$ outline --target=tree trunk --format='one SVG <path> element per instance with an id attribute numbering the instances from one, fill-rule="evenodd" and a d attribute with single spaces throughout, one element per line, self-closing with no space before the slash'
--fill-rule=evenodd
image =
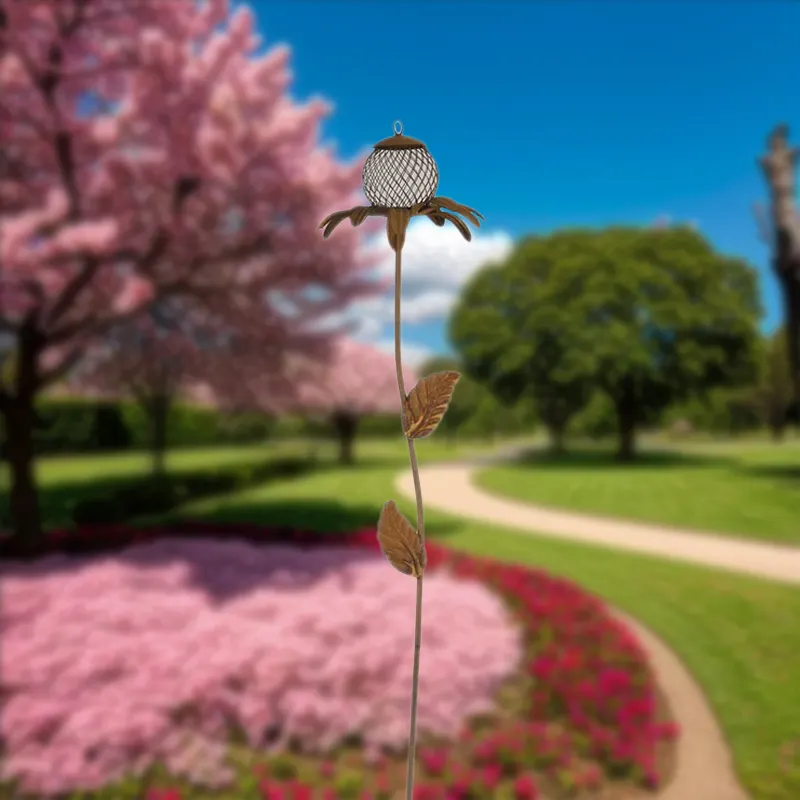
<path id="1" fill-rule="evenodd" d="M 779 404 L 777 404 L 768 410 L 767 422 L 773 442 L 778 443 L 783 440 L 786 426 L 789 421 L 787 411 Z"/>
<path id="2" fill-rule="evenodd" d="M 167 448 L 167 441 L 168 419 L 171 403 L 168 395 L 158 394 L 150 397 L 147 403 L 147 410 L 150 418 L 151 440 L 152 472 L 153 476 L 160 477 L 164 475 L 166 471 L 165 459 Z"/>
<path id="3" fill-rule="evenodd" d="M 24 549 L 34 550 L 42 535 L 34 467 L 34 423 L 36 418 L 33 394 L 4 398 L 3 407 L 3 418 L 6 436 L 5 455 L 9 464 L 11 479 L 9 511 L 12 532 L 20 541 Z"/>
<path id="4" fill-rule="evenodd" d="M 792 269 L 786 269 L 778 274 L 783 291 L 787 341 L 793 392 L 793 403 L 796 413 L 795 424 L 800 430 L 800 274 L 794 275 Z M 797 271 L 800 272 L 800 264 Z"/>
<path id="5" fill-rule="evenodd" d="M 618 394 L 615 398 L 615 407 L 617 419 L 618 435 L 618 448 L 616 456 L 619 461 L 631 461 L 635 455 L 636 411 L 636 401 L 633 384 L 631 378 L 625 378 Z"/>
<path id="6" fill-rule="evenodd" d="M 344 465 L 351 465 L 354 461 L 353 445 L 358 425 L 358 420 L 355 415 L 345 412 L 337 412 L 332 416 L 332 420 L 339 442 L 339 462 Z"/>
<path id="7" fill-rule="evenodd" d="M 21 550 L 34 552 L 42 537 L 34 463 L 34 428 L 37 418 L 35 407 L 36 394 L 38 387 L 37 368 L 43 340 L 32 319 L 28 319 L 21 327 L 17 341 L 16 366 L 13 384 L 15 389 L 8 391 L 0 390 L 0 412 L 3 416 L 6 436 L 5 454 L 9 464 L 11 476 L 9 511 L 12 532 L 19 541 Z"/>

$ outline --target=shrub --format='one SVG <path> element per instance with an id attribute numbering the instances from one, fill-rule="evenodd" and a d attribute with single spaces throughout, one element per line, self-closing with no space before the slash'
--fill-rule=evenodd
<path id="1" fill-rule="evenodd" d="M 164 513 L 172 509 L 182 501 L 190 499 L 191 493 L 181 491 L 187 484 L 187 480 L 174 479 L 155 480 L 147 478 L 140 483 L 122 487 L 106 495 L 79 501 L 72 512 L 73 522 L 77 525 L 91 525 L 122 522 L 137 516 Z M 201 496 L 204 492 L 198 491 L 194 496 Z"/>
<path id="2" fill-rule="evenodd" d="M 97 404 L 77 399 L 42 399 L 36 407 L 39 420 L 35 433 L 35 449 L 40 454 L 51 453 L 84 452 L 98 449 L 94 436 L 96 432 L 95 419 Z"/>
<path id="3" fill-rule="evenodd" d="M 51 398 L 43 398 L 37 406 L 39 421 L 35 437 L 36 452 L 40 454 L 71 453 L 150 448 L 152 436 L 149 419 L 140 405 L 130 401 L 98 401 L 79 398 Z M 224 413 L 211 409 L 177 403 L 171 408 L 168 424 L 169 443 L 171 447 L 184 447 L 250 443 L 266 440 L 272 433 L 275 423 L 267 416 L 255 413 Z"/>
<path id="4" fill-rule="evenodd" d="M 288 457 L 281 459 L 274 459 L 256 464 L 242 464 L 221 467 L 211 470 L 206 467 L 169 474 L 158 479 L 149 477 L 103 494 L 80 501 L 76 504 L 72 514 L 74 524 L 83 526 L 124 522 L 136 517 L 162 514 L 187 501 L 206 496 L 239 490 L 271 478 L 297 476 L 309 467 L 305 459 Z"/>
<path id="5" fill-rule="evenodd" d="M 665 414 L 663 422 L 668 427 L 675 419 L 686 419 L 695 430 L 711 433 L 735 435 L 758 429 L 762 425 L 757 404 L 753 402 L 752 393 L 745 389 L 718 388 L 704 395 L 669 409 Z"/>
<path id="6" fill-rule="evenodd" d="M 309 430 L 308 421 L 298 416 L 292 415 L 288 415 L 275 420 L 272 432 L 273 438 L 280 439 L 292 439 L 301 438 L 309 435 Z M 320 424 L 320 431 L 324 427 Z"/>
<path id="7" fill-rule="evenodd" d="M 209 408 L 176 403 L 170 407 L 168 421 L 168 441 L 170 447 L 188 447 L 262 442 L 270 437 L 274 424 L 267 416 L 253 413 L 238 414 L 219 411 Z M 125 421 L 131 432 L 133 448 L 144 449 L 150 446 L 152 436 L 150 420 L 142 407 L 136 403 L 127 402 L 120 404 Z"/>
<path id="8" fill-rule="evenodd" d="M 132 438 L 131 433 L 124 421 L 122 413 L 118 404 L 106 403 L 99 403 L 95 410 L 91 435 L 94 443 L 100 451 L 113 451 L 126 450 L 131 446 Z"/>

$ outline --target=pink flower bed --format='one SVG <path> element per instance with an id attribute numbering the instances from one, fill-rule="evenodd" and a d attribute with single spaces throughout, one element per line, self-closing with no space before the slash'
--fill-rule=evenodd
<path id="1" fill-rule="evenodd" d="M 405 785 L 403 756 L 376 756 L 381 744 L 404 744 L 406 735 L 412 635 L 413 581 L 392 571 L 379 555 L 374 528 L 342 536 L 242 524 L 225 526 L 223 544 L 219 524 L 185 523 L 167 531 L 116 526 L 50 534 L 47 551 L 95 552 L 93 560 L 52 555 L 28 565 L 8 561 L 8 542 L 0 542 L 6 577 L 0 588 L 4 647 L 0 653 L 0 688 L 8 699 L 0 728 L 9 757 L 3 767 L 43 793 L 67 786 L 95 786 L 124 769 L 142 769 L 156 757 L 211 787 L 227 778 L 223 760 L 232 728 L 247 737 L 257 750 L 290 742 L 321 752 L 349 733 L 358 733 L 366 747 L 356 755 L 340 748 L 316 759 L 318 775 L 300 778 L 287 755 L 263 756 L 253 771 L 239 769 L 233 779 L 237 800 L 388 800 Z M 675 725 L 662 718 L 647 658 L 630 632 L 610 615 L 601 600 L 543 571 L 476 558 L 429 543 L 420 722 L 439 738 L 422 737 L 415 799 L 422 800 L 479 800 L 500 794 L 520 800 L 567 796 L 600 788 L 611 779 L 655 788 L 663 779 L 665 744 L 679 733 Z M 476 725 L 466 718 L 490 707 L 493 691 L 510 673 L 522 701 L 511 718 Z M 148 800 L 189 800 L 195 796 L 187 784 L 142 782 L 140 795 Z"/>
<path id="2" fill-rule="evenodd" d="M 312 754 L 326 752 L 354 733 L 376 757 L 383 747 L 402 748 L 406 740 L 412 651 L 414 583 L 390 568 L 378 553 L 338 547 L 304 549 L 288 546 L 259 547 L 244 541 L 163 539 L 134 546 L 119 554 L 88 558 L 50 557 L 32 565 L 8 568 L 2 582 L 0 688 L 7 698 L 0 728 L 7 752 L 2 774 L 18 780 L 22 789 L 44 794 L 99 787 L 162 760 L 171 772 L 209 786 L 231 780 L 224 759 L 231 729 L 241 730 L 252 747 L 297 744 Z M 477 580 L 463 580 L 439 570 L 426 581 L 424 647 L 419 724 L 423 733 L 454 739 L 470 716 L 492 711 L 494 693 L 509 675 L 519 671 L 523 649 L 522 627 L 512 621 L 501 597 Z"/>

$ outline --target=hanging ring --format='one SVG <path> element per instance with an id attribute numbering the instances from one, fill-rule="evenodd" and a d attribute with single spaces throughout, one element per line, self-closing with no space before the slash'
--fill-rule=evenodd
<path id="1" fill-rule="evenodd" d="M 400 120 L 396 120 L 393 125 L 393 130 L 396 135 L 401 135 L 403 132 L 403 125 Z"/>

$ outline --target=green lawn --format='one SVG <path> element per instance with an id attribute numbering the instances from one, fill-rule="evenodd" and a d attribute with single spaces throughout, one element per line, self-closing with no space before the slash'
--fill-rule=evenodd
<path id="1" fill-rule="evenodd" d="M 40 507 L 44 527 L 70 526 L 74 507 L 82 500 L 102 494 L 149 474 L 152 458 L 145 452 L 98 455 L 86 455 L 47 457 L 37 460 L 36 471 L 40 486 Z M 167 469 L 176 471 L 196 468 L 240 464 L 253 464 L 280 457 L 316 455 L 326 466 L 332 466 L 337 452 L 336 444 L 328 441 L 313 443 L 306 441 L 277 441 L 248 446 L 175 450 L 168 454 Z M 490 444 L 479 441 L 460 443 L 456 448 L 442 442 L 434 442 L 422 458 L 435 459 L 461 458 L 486 452 L 492 449 Z M 396 451 L 396 447 L 379 440 L 366 440 L 357 444 L 356 452 L 362 465 L 380 461 L 386 454 Z M 0 464 L 0 528 L 7 512 L 8 492 L 8 471 L 4 464 Z"/>
<path id="2" fill-rule="evenodd" d="M 168 468 L 177 469 L 255 461 L 277 455 L 295 455 L 315 453 L 323 459 L 330 460 L 336 451 L 335 443 L 327 441 L 315 442 L 291 440 L 279 441 L 251 445 L 216 448 L 191 448 L 170 451 L 167 457 Z M 110 477 L 129 477 L 147 472 L 151 461 L 147 451 L 106 455 L 79 455 L 42 457 L 37 464 L 37 474 L 44 487 L 76 478 L 85 481 Z M 458 442 L 455 446 L 433 440 L 427 443 L 422 458 L 435 459 L 458 458 L 492 451 L 491 443 L 479 441 Z M 361 461 L 396 453 L 396 443 L 366 439 L 357 443 L 356 454 Z"/>
<path id="3" fill-rule="evenodd" d="M 450 546 L 511 561 L 536 565 L 570 578 L 644 621 L 678 652 L 705 688 L 732 745 L 737 769 L 754 800 L 796 800 L 800 795 L 800 683 L 796 678 L 800 654 L 800 590 L 747 578 L 577 544 L 530 537 L 428 511 L 428 534 Z M 394 475 L 408 464 L 403 441 L 392 443 L 365 443 L 360 446 L 361 464 L 347 470 L 323 464 L 318 471 L 291 480 L 279 481 L 230 496 L 199 502 L 183 508 L 182 515 L 197 518 L 288 523 L 333 531 L 375 523 L 383 502 L 394 498 L 406 514 L 413 515 L 413 502 L 400 498 L 393 488 Z M 421 441 L 419 449 L 422 462 L 445 455 L 464 456 L 465 450 L 452 451 L 435 441 Z M 42 471 L 45 493 L 56 489 L 61 472 L 44 464 Z M 94 459 L 91 468 L 92 475 L 107 475 L 106 459 Z M 212 463 L 218 463 L 222 450 L 207 454 Z"/>
<path id="4" fill-rule="evenodd" d="M 800 544 L 800 445 L 794 440 L 781 445 L 762 443 L 692 445 L 681 448 L 644 449 L 636 462 L 629 464 L 616 463 L 610 451 L 585 448 L 557 457 L 540 451 L 515 464 L 487 468 L 477 474 L 477 483 L 488 491 L 545 506 L 762 540 Z"/>

